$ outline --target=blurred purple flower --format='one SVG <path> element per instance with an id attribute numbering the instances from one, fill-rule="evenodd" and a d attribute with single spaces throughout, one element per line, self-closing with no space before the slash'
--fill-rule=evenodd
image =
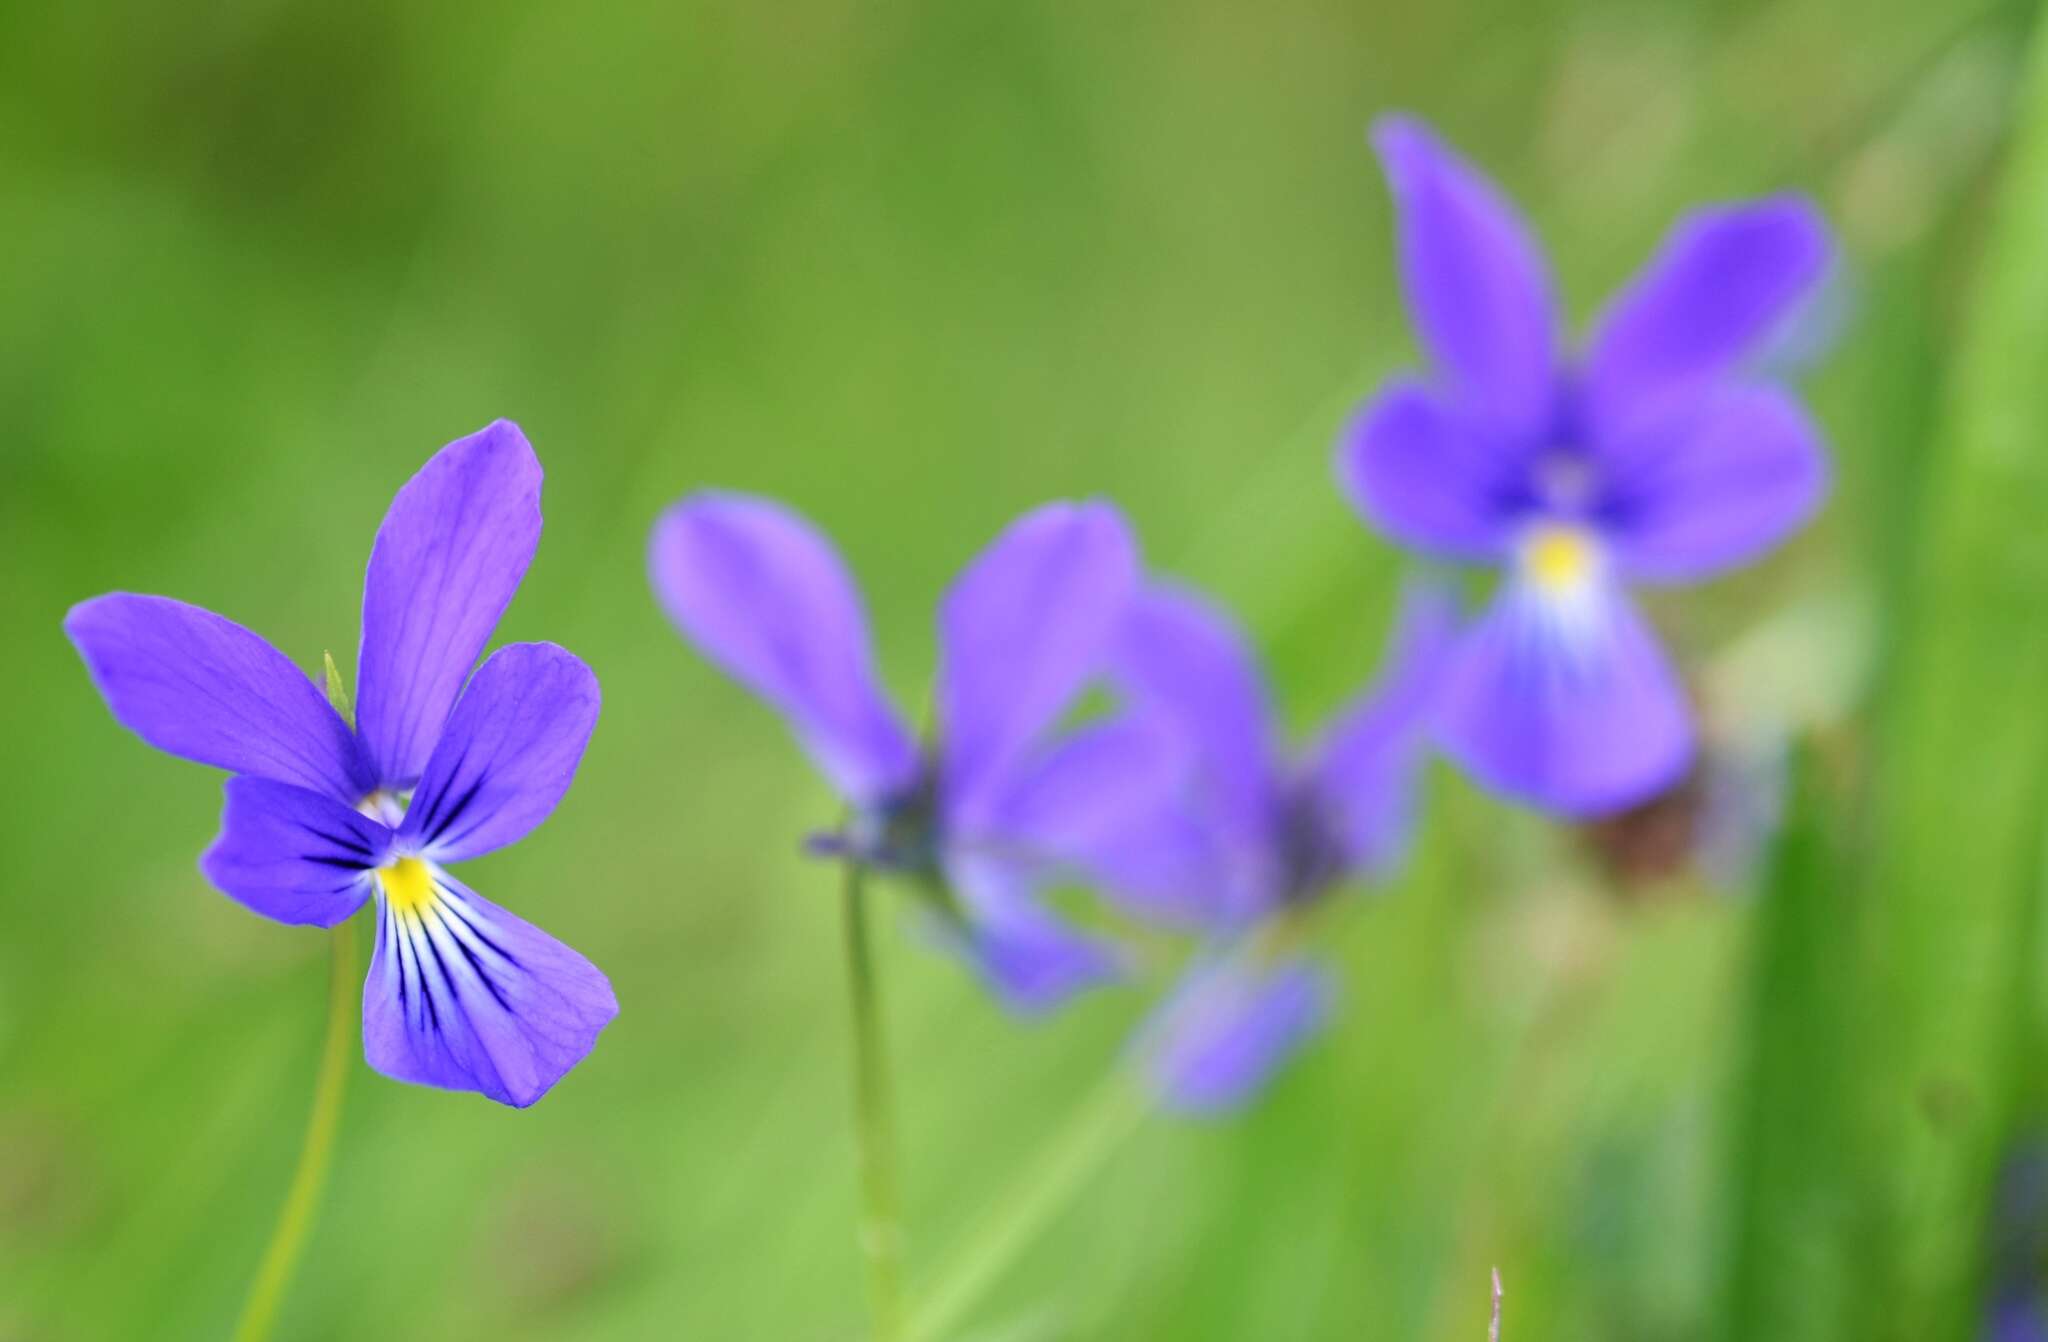
<path id="1" fill-rule="evenodd" d="M 2044 1252 L 2048 1252 L 2048 1149 L 2035 1134 L 2016 1138 L 2002 1157 L 1990 1210 L 1985 1252 L 1988 1298 L 1983 1335 L 1987 1342 L 2048 1342 L 2048 1319 L 2040 1308 Z"/>
<path id="2" fill-rule="evenodd" d="M 529 1106 L 588 1053 L 618 1008 L 607 978 L 576 951 L 480 897 L 443 868 L 516 842 L 548 817 L 568 788 L 599 712 L 599 685 L 580 659 L 552 643 L 509 644 L 475 665 L 539 543 L 541 468 L 519 428 L 502 420 L 441 450 L 399 491 L 377 535 L 366 574 L 355 730 L 285 656 L 251 631 L 206 610 L 164 597 L 112 593 L 74 606 L 64 626 L 117 719 L 159 750 L 230 771 L 221 832 L 200 863 L 210 882 L 257 913 L 283 923 L 335 927 L 376 896 L 378 937 L 363 996 L 365 1054 L 372 1067 L 399 1080 L 481 1093 L 506 1105 Z"/>
<path id="3" fill-rule="evenodd" d="M 1060 747 L 1043 743 L 1054 721 L 1095 674 L 1137 581 L 1137 549 L 1119 513 L 1103 502 L 1047 504 L 1013 523 L 955 582 L 940 607 L 937 744 L 923 753 L 878 686 L 861 599 L 838 554 L 809 523 L 777 502 L 709 491 L 683 500 L 658 520 L 650 544 L 650 580 L 667 614 L 704 655 L 780 712 L 814 761 L 852 808 L 845 832 L 814 843 L 814 850 L 915 880 L 934 897 L 948 941 L 964 953 L 1006 1003 L 1023 1012 L 1048 1009 L 1076 990 L 1115 975 L 1120 961 L 1111 946 L 1067 927 L 1036 898 L 1036 886 L 1058 867 L 1056 850 L 1033 846 L 1017 823 L 1020 806 L 1038 823 L 1099 801 L 1097 781 L 1121 790 L 1148 761 L 1094 731 Z"/>
<path id="4" fill-rule="evenodd" d="M 1387 672 L 1342 712 L 1314 746 L 1293 759 L 1283 751 L 1255 661 L 1237 630 L 1219 611 L 1187 591 L 1159 585 L 1135 599 L 1117 641 L 1113 663 L 1131 703 L 1121 731 L 1165 742 L 1172 769 L 1150 771 L 1150 800 L 1069 812 L 1031 832 L 1036 840 L 1078 855 L 1114 898 L 1142 917 L 1205 931 L 1212 944 L 1148 1027 L 1140 1048 L 1167 1102 L 1192 1112 L 1228 1108 L 1250 1097 L 1327 1015 L 1331 989 L 1323 970 L 1296 950 L 1292 914 L 1357 874 L 1383 874 L 1400 860 L 1409 833 L 1413 776 L 1422 754 L 1433 692 L 1454 637 L 1455 613 L 1447 595 L 1427 590 L 1410 595 Z"/>
<path id="5" fill-rule="evenodd" d="M 2048 1342 L 2048 1327 L 2038 1307 L 2029 1299 L 2014 1299 L 1999 1303 L 1990 1312 L 1984 1335 L 1986 1342 Z"/>
<path id="6" fill-rule="evenodd" d="M 1587 815 L 1621 807 L 1669 784 L 1687 767 L 1694 741 L 1686 700 L 1654 636 L 1623 592 L 1623 584 L 1698 581 L 1756 557 L 1806 521 L 1824 497 L 1828 475 L 1817 433 L 1794 398 L 1757 380 L 1749 366 L 1827 271 L 1831 244 L 1815 208 L 1794 196 L 1702 209 L 1682 219 L 1646 269 L 1611 302 L 1581 351 L 1566 353 L 1545 265 L 1522 222 L 1495 186 L 1412 119 L 1389 118 L 1373 133 L 1399 211 L 1399 252 L 1404 295 L 1435 375 L 1397 380 L 1380 391 L 1349 428 L 1338 455 L 1343 486 L 1366 519 L 1393 538 L 1432 555 L 1501 566 L 1507 578 L 1490 611 L 1464 636 L 1441 703 L 1443 747 L 1489 787 L 1558 812 Z"/>

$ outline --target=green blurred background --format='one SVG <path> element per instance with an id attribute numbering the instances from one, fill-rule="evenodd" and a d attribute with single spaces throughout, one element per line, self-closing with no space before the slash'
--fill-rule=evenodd
<path id="1" fill-rule="evenodd" d="M 1994 1218 L 2003 1161 L 2040 1109 L 2039 902 L 2048 654 L 2033 611 L 2048 575 L 2048 490 L 2031 419 L 2048 398 L 2048 171 L 2029 131 L 2025 6 L 1854 0 L 1734 4 L 965 3 L 952 0 L 314 6 L 250 0 L 231 5 L 0 6 L 0 651 L 0 1340 L 225 1337 L 291 1172 L 318 1050 L 327 959 L 321 937 L 254 919 L 199 879 L 219 784 L 115 727 L 58 630 L 69 603 L 114 588 L 173 593 L 256 627 L 303 665 L 352 660 L 362 564 L 390 494 L 440 444 L 502 414 L 522 422 L 548 469 L 542 551 L 499 636 L 563 642 L 600 673 L 607 705 L 575 790 L 540 833 L 463 876 L 607 969 L 624 1009 L 591 1058 L 531 1112 L 354 1075 L 329 1200 L 278 1335 L 294 1339 L 855 1339 L 862 1328 L 834 879 L 795 848 L 834 806 L 773 719 L 680 644 L 645 591 L 642 542 L 663 504 L 705 483 L 782 495 L 833 533 L 860 574 L 899 698 L 924 696 L 935 595 L 1004 521 L 1045 498 L 1104 493 L 1127 508 L 1155 565 L 1216 590 L 1253 630 L 1293 724 L 1306 730 L 1351 690 L 1377 657 L 1403 563 L 1339 502 L 1328 448 L 1347 408 L 1413 352 L 1395 291 L 1388 202 L 1362 133 L 1382 110 L 1415 109 L 1500 176 L 1535 218 L 1581 319 L 1692 203 L 1793 187 L 1823 202 L 1847 256 L 1809 389 L 1840 471 L 1825 520 L 1758 571 L 1655 604 L 1732 759 L 1791 757 L 1790 838 L 1734 883 L 1666 869 L 1672 824 L 1573 834 L 1508 810 L 1437 767 L 1412 870 L 1327 927 L 1346 985 L 1341 1019 L 1253 1110 L 1226 1122 L 1151 1121 L 1102 1158 L 951 1335 L 960 1339 L 1459 1339 L 1484 1336 L 1488 1267 L 1507 1279 L 1509 1341 L 1964 1337 L 2028 1283 L 2028 1217 Z M 902 1116 L 913 1289 L 928 1288 L 1118 1061 L 1159 980 L 1020 1026 L 899 926 L 882 953 Z"/>

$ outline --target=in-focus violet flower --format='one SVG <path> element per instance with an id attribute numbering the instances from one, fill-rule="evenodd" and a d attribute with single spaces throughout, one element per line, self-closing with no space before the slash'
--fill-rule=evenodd
<path id="1" fill-rule="evenodd" d="M 1141 1048 L 1166 1102 L 1191 1111 L 1225 1109 L 1247 1099 L 1322 1022 L 1331 996 L 1326 972 L 1298 948 L 1300 914 L 1344 881 L 1358 875 L 1383 875 L 1401 858 L 1409 831 L 1413 775 L 1422 757 L 1434 690 L 1454 641 L 1456 614 L 1448 595 L 1419 588 L 1408 601 L 1391 659 L 1377 684 L 1356 698 L 1311 747 L 1295 756 L 1283 750 L 1255 660 L 1240 634 L 1222 613 L 1188 591 L 1156 585 L 1134 600 L 1112 655 L 1116 673 L 1128 694 L 1130 729 L 1164 741 L 1174 764 L 1146 807 L 1126 800 L 1117 814 L 1085 831 L 1048 836 L 1078 855 L 1115 898 L 1143 917 L 1203 930 L 1211 945 L 1149 1026 Z"/>
<path id="2" fill-rule="evenodd" d="M 1500 566 L 1507 576 L 1491 608 L 1465 636 L 1443 692 L 1440 729 L 1443 748 L 1490 788 L 1566 814 L 1593 814 L 1631 803 L 1674 781 L 1686 767 L 1694 745 L 1686 699 L 1652 633 L 1623 592 L 1623 584 L 1697 581 L 1754 558 L 1807 520 L 1825 494 L 1827 472 L 1817 433 L 1795 399 L 1753 377 L 1748 366 L 1825 275 L 1831 251 L 1824 225 L 1811 204 L 1791 196 L 1699 210 L 1682 219 L 1645 270 L 1610 303 L 1580 350 L 1563 349 L 1548 273 L 1522 221 L 1495 187 L 1414 120 L 1389 118 L 1373 134 L 1399 213 L 1399 259 L 1406 302 L 1433 369 L 1428 380 L 1401 379 L 1382 389 L 1351 426 L 1338 456 L 1341 479 L 1363 516 L 1391 537 L 1436 556 Z"/>
<path id="3" fill-rule="evenodd" d="M 74 606 L 64 625 L 116 718 L 159 750 L 230 771 L 221 832 L 200 863 L 211 883 L 256 912 L 283 923 L 335 927 L 375 896 L 378 940 L 362 998 L 367 1062 L 397 1080 L 481 1093 L 506 1105 L 529 1106 L 587 1054 L 618 1008 L 607 978 L 576 951 L 486 900 L 450 875 L 445 866 L 510 845 L 542 823 L 567 790 L 597 718 L 600 691 L 591 670 L 566 650 L 548 643 L 507 644 L 476 667 L 477 659 L 527 569 L 539 541 L 542 469 L 518 427 L 502 420 L 441 450 L 396 494 L 371 551 L 365 584 L 354 730 L 292 661 L 251 631 L 207 610 L 164 597 L 113 593 Z"/>
<path id="4" fill-rule="evenodd" d="M 1064 924 L 1036 898 L 1036 885 L 1057 870 L 1056 853 L 1031 844 L 1030 823 L 1051 823 L 1094 795 L 1066 783 L 1097 762 L 1119 777 L 1136 759 L 1046 745 L 1045 733 L 1100 666 L 1137 580 L 1137 549 L 1120 515 L 1105 502 L 1047 504 L 1013 523 L 955 582 L 940 607 L 936 742 L 923 751 L 878 686 L 861 599 L 837 552 L 808 522 L 775 501 L 710 491 L 675 504 L 656 524 L 650 546 L 650 580 L 667 614 L 705 656 L 780 712 L 808 754 L 852 808 L 846 831 L 814 845 L 814 850 L 915 880 L 943 915 L 940 925 L 1006 1003 L 1022 1011 L 1039 1011 L 1118 971 L 1115 949 Z"/>

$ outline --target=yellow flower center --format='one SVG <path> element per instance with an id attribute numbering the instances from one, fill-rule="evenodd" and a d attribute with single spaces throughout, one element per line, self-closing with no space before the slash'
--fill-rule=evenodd
<path id="1" fill-rule="evenodd" d="M 406 856 L 376 870 L 376 874 L 385 896 L 395 912 L 420 912 L 432 906 L 438 898 L 431 870 L 426 862 L 416 857 Z"/>
<path id="2" fill-rule="evenodd" d="M 1522 548 L 1521 561 L 1524 571 L 1538 588 L 1552 594 L 1562 594 L 1578 588 L 1591 574 L 1597 561 L 1597 549 L 1592 537 L 1581 528 L 1558 524 L 1545 524 L 1531 533 Z"/>

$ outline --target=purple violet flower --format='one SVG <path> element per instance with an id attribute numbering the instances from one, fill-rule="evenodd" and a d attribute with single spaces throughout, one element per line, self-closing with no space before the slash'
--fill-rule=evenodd
<path id="1" fill-rule="evenodd" d="M 335 927 L 375 896 L 378 939 L 362 997 L 365 1052 L 371 1067 L 398 1080 L 481 1093 L 506 1105 L 530 1106 L 587 1053 L 618 1007 L 607 978 L 574 950 L 474 893 L 444 867 L 510 845 L 541 824 L 567 790 L 597 718 L 600 692 L 594 675 L 575 655 L 547 642 L 504 645 L 476 668 L 476 660 L 525 573 L 539 540 L 541 468 L 519 428 L 502 420 L 441 450 L 397 494 L 374 542 L 365 583 L 355 729 L 290 660 L 253 632 L 214 613 L 166 597 L 113 593 L 74 606 L 64 626 L 116 718 L 158 750 L 229 771 L 221 833 L 200 861 L 208 880 L 240 903 L 280 923 Z"/>
<path id="2" fill-rule="evenodd" d="M 650 578 L 665 612 L 706 657 L 776 709 L 852 811 L 844 833 L 813 841 L 813 850 L 914 880 L 941 916 L 937 925 L 1008 1005 L 1036 1012 L 1118 972 L 1119 958 L 1111 946 L 1068 927 L 1036 899 L 1036 885 L 1058 869 L 1057 852 L 1031 844 L 1032 826 L 1057 828 L 1144 762 L 1109 749 L 1098 732 L 1050 749 L 1041 738 L 1097 671 L 1137 579 L 1137 550 L 1119 513 L 1103 502 L 1047 504 L 1016 521 L 956 580 L 940 608 L 937 743 L 924 752 L 879 688 L 860 597 L 838 554 L 808 522 L 776 502 L 732 493 L 704 492 L 680 501 L 657 522 L 650 543 Z"/>
<path id="3" fill-rule="evenodd" d="M 1525 226 L 1496 188 L 1415 120 L 1388 118 L 1373 133 L 1398 210 L 1403 293 L 1435 375 L 1385 386 L 1352 424 L 1338 454 L 1341 481 L 1366 520 L 1395 539 L 1435 556 L 1498 565 L 1506 576 L 1492 607 L 1464 637 L 1443 691 L 1440 730 L 1443 748 L 1490 788 L 1569 815 L 1610 811 L 1659 790 L 1683 773 L 1694 747 L 1687 702 L 1651 631 L 1624 594 L 1623 584 L 1697 581 L 1757 557 L 1806 521 L 1824 497 L 1828 474 L 1817 433 L 1794 398 L 1747 375 L 1747 365 L 1813 290 L 1829 265 L 1830 241 L 1814 207 L 1794 196 L 1702 209 L 1682 219 L 1644 272 L 1615 298 L 1576 355 L 1562 350 L 1549 277 Z"/>
<path id="4" fill-rule="evenodd" d="M 1448 595 L 1419 589 L 1408 600 L 1392 656 L 1379 681 L 1350 704 L 1311 748 L 1291 758 L 1282 750 L 1256 662 L 1240 634 L 1222 613 L 1190 592 L 1158 585 L 1134 600 L 1112 657 L 1129 697 L 1132 728 L 1171 742 L 1176 764 L 1145 808 L 1126 801 L 1121 815 L 1087 833 L 1050 836 L 1084 860 L 1112 896 L 1141 916 L 1204 930 L 1213 943 L 1148 1026 L 1140 1050 L 1167 1103 L 1189 1112 L 1226 1109 L 1247 1100 L 1326 1017 L 1332 993 L 1326 972 L 1298 949 L 1300 913 L 1355 875 L 1384 875 L 1401 859 L 1410 829 L 1413 776 L 1422 758 L 1433 693 L 1454 640 L 1456 615 Z"/>

